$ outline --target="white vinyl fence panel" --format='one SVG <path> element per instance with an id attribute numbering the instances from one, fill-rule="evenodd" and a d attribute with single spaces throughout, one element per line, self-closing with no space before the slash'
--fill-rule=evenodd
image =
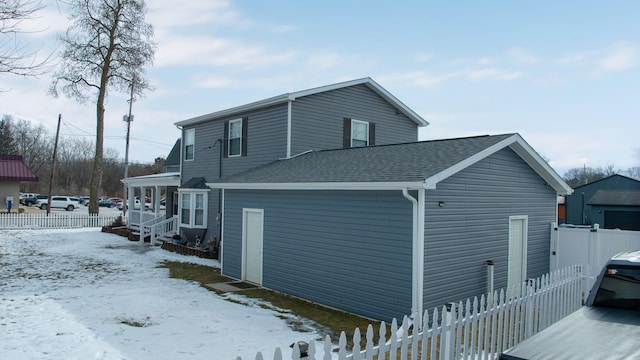
<path id="1" fill-rule="evenodd" d="M 468 299 L 464 302 L 459 302 L 450 308 L 435 309 L 431 312 L 425 311 L 422 317 L 411 319 L 405 316 L 400 327 L 394 318 L 388 334 L 384 321 L 380 327 L 379 334 L 374 334 L 373 327 L 369 325 L 364 336 L 365 347 L 361 347 L 362 336 L 359 329 L 355 330 L 351 350 L 347 350 L 347 338 L 342 331 L 337 347 L 333 345 L 329 337 L 318 347 L 313 343 L 308 344 L 308 349 L 301 349 L 298 343 L 294 344 L 291 359 L 326 360 L 334 359 L 345 360 L 399 359 L 406 360 L 493 359 L 501 352 L 513 346 L 580 308 L 584 297 L 583 282 L 585 277 L 584 266 L 575 265 L 541 277 L 506 291 L 494 292 L 488 299 L 483 295 L 479 298 Z M 284 360 L 281 349 L 277 348 L 274 354 L 273 360 Z M 254 359 L 264 359 L 260 352 Z M 515 296 L 511 294 L 526 294 L 522 296 Z"/>
<path id="2" fill-rule="evenodd" d="M 592 275 L 596 277 L 600 270 L 612 256 L 622 252 L 640 250 L 640 231 L 602 229 L 596 224 L 592 227 L 577 227 L 557 226 L 552 222 L 551 229 L 550 270 L 553 271 L 574 264 L 584 264 L 590 267 Z M 593 276 L 585 285 L 589 288 L 594 280 Z"/>
<path id="3" fill-rule="evenodd" d="M 17 214 L 8 213 L 4 214 L 0 214 L 0 229 L 57 229 L 72 228 L 95 227 L 99 227 L 111 225 L 121 215 L 117 214 L 107 214 L 67 213 L 33 214 Z"/>

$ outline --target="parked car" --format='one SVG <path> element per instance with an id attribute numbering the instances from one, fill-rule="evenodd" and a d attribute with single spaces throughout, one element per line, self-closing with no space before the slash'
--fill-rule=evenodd
<path id="1" fill-rule="evenodd" d="M 82 205 L 88 206 L 90 199 L 90 197 L 88 196 L 83 196 L 79 197 L 79 204 Z"/>
<path id="2" fill-rule="evenodd" d="M 141 203 L 139 199 L 135 199 L 134 202 L 134 210 L 136 210 L 140 209 L 140 207 Z M 125 204 L 125 201 L 122 202 L 116 205 L 119 210 L 122 210 L 124 206 L 128 206 L 129 205 Z M 145 210 L 149 210 L 151 208 L 151 204 L 149 203 L 145 203 Z"/>
<path id="3" fill-rule="evenodd" d="M 37 194 L 31 193 L 21 193 L 19 197 L 19 203 L 25 205 L 25 199 L 28 198 L 34 197 Z"/>
<path id="4" fill-rule="evenodd" d="M 110 199 L 100 199 L 98 202 L 98 206 L 101 207 L 105 207 L 112 208 L 116 206 L 116 203 L 114 202 Z"/>
<path id="5" fill-rule="evenodd" d="M 498 360 L 556 359 L 640 359 L 640 348 L 637 343 L 640 338 L 640 251 L 618 254 L 609 260 L 598 276 L 583 307 L 557 322 L 499 355 Z"/>
<path id="6" fill-rule="evenodd" d="M 32 194 L 32 196 L 22 198 L 21 200 L 23 204 L 27 206 L 36 205 L 37 201 L 40 200 L 44 199 L 44 200 L 48 199 L 48 195 L 36 194 Z"/>
<path id="7" fill-rule="evenodd" d="M 113 202 L 113 203 L 117 205 L 118 204 L 123 202 L 123 199 L 117 197 L 113 197 L 108 199 Z"/>
<path id="8" fill-rule="evenodd" d="M 64 209 L 68 211 L 73 211 L 79 207 L 79 202 L 71 199 L 73 198 L 66 196 L 52 196 L 51 201 L 51 208 L 59 208 Z M 48 207 L 48 199 L 40 199 L 36 201 L 36 206 L 45 211 Z"/>

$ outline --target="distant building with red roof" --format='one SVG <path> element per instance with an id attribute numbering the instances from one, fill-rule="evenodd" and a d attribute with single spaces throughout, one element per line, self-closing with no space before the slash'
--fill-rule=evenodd
<path id="1" fill-rule="evenodd" d="M 38 176 L 24 164 L 23 159 L 21 155 L 0 155 L 0 208 L 7 209 L 9 200 L 13 203 L 11 207 L 16 213 L 19 205 L 20 185 L 21 182 L 35 182 L 39 181 Z"/>

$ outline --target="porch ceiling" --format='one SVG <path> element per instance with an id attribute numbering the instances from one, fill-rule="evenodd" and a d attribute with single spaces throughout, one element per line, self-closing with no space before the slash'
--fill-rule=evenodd
<path id="1" fill-rule="evenodd" d="M 180 185 L 180 176 L 179 172 L 169 172 L 167 173 L 153 174 L 149 175 L 134 177 L 127 178 L 120 180 L 126 185 L 132 187 L 141 187 L 164 186 L 176 186 L 176 187 Z"/>

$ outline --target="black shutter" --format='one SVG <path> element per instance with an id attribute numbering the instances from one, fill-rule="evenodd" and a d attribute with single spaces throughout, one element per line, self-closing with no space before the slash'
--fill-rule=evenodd
<path id="1" fill-rule="evenodd" d="M 371 122 L 369 124 L 369 138 L 368 145 L 370 146 L 375 145 L 375 136 L 376 124 Z"/>
<path id="2" fill-rule="evenodd" d="M 227 120 L 224 124 L 223 146 L 223 156 L 224 158 L 228 158 L 228 143 L 229 139 L 228 138 L 229 127 L 229 123 Z"/>
<path id="3" fill-rule="evenodd" d="M 241 156 L 247 156 L 247 141 L 248 123 L 248 119 L 249 118 L 245 117 L 242 120 L 242 143 Z"/>
<path id="4" fill-rule="evenodd" d="M 344 118 L 343 121 L 343 148 L 350 148 L 351 146 L 351 119 L 349 118 Z"/>

